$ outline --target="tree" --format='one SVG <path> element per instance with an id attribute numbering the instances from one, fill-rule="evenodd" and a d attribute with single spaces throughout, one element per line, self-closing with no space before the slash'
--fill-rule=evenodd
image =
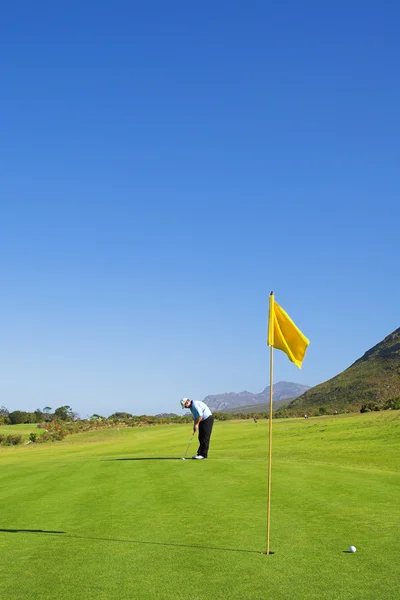
<path id="1" fill-rule="evenodd" d="M 58 407 L 54 412 L 54 416 L 63 421 L 73 421 L 75 416 L 75 413 L 74 413 L 69 405 L 63 405 L 65 406 Z"/>
<path id="2" fill-rule="evenodd" d="M 8 424 L 10 423 L 9 418 L 9 412 L 7 408 L 3 407 L 1 407 L 0 410 L 0 424 Z"/>
<path id="3" fill-rule="evenodd" d="M 52 408 L 48 406 L 44 408 L 43 407 L 44 420 L 49 421 L 51 420 L 52 414 Z"/>
<path id="4" fill-rule="evenodd" d="M 34 412 L 36 420 L 36 422 L 40 423 L 41 421 L 45 420 L 46 415 L 42 411 L 40 408 L 37 408 Z"/>
<path id="5" fill-rule="evenodd" d="M 132 414 L 124 412 L 116 412 L 114 413 L 107 418 L 111 419 L 119 419 L 132 418 Z"/>
<path id="6" fill-rule="evenodd" d="M 9 419 L 12 425 L 13 424 L 19 424 L 28 423 L 30 422 L 29 415 L 31 414 L 24 411 L 17 410 L 12 412 L 9 415 Z"/>

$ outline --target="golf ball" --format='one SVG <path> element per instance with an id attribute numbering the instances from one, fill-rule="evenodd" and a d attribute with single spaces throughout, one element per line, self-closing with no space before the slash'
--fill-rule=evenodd
<path id="1" fill-rule="evenodd" d="M 183 458 L 182 456 L 181 460 L 185 460 L 184 456 Z"/>
<path id="2" fill-rule="evenodd" d="M 352 545 L 352 546 L 349 547 L 349 552 L 354 553 L 356 552 L 356 547 Z"/>

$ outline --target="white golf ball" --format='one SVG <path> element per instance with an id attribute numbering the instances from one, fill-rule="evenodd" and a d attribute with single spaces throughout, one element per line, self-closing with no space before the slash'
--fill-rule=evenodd
<path id="1" fill-rule="evenodd" d="M 354 553 L 356 552 L 356 547 L 352 545 L 352 546 L 349 547 L 349 552 Z"/>

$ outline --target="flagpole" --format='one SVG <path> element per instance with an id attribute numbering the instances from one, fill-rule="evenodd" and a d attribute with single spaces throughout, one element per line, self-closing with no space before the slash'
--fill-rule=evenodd
<path id="1" fill-rule="evenodd" d="M 279 349 L 286 353 L 289 359 L 300 368 L 307 348 L 310 342 L 302 332 L 300 331 L 287 314 L 274 300 L 274 295 L 271 290 L 270 296 L 268 330 L 268 344 L 270 347 L 270 395 L 269 418 L 269 451 L 268 474 L 267 528 L 267 537 L 266 550 L 265 555 L 273 554 L 270 550 L 270 520 L 271 498 L 272 456 L 272 439 L 273 399 L 273 348 Z"/>
<path id="2" fill-rule="evenodd" d="M 271 292 L 270 297 L 269 322 L 269 331 L 270 353 L 270 388 L 269 419 L 269 448 L 268 471 L 268 490 L 267 513 L 267 537 L 266 554 L 269 555 L 270 551 L 270 518 L 271 496 L 272 465 L 272 417 L 273 395 L 273 338 L 273 322 L 273 304 L 274 300 L 273 296 L 273 292 Z"/>

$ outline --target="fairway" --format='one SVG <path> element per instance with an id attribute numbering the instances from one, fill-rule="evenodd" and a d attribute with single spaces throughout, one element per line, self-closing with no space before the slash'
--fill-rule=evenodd
<path id="1" fill-rule="evenodd" d="M 274 421 L 270 556 L 265 556 L 267 487 L 267 421 L 239 421 L 215 422 L 208 461 L 180 460 L 191 435 L 191 425 L 158 426 L 97 431 L 74 435 L 61 442 L 0 448 L 1 510 L 0 539 L 2 600 L 102 599 L 106 600 L 139 599 L 193 600 L 234 599 L 397 600 L 400 571 L 399 519 L 400 515 L 400 410 L 374 413 Z M 351 544 L 357 547 L 355 555 L 346 552 Z M 194 440 L 187 456 L 194 454 L 197 446 Z M 13 426 L 4 428 L 12 434 Z"/>
<path id="2" fill-rule="evenodd" d="M 33 424 L 22 424 L 10 426 L 0 425 L 0 434 L 7 436 L 8 434 L 21 435 L 25 441 L 29 439 L 29 433 L 34 432 L 40 434 L 37 423 Z"/>

